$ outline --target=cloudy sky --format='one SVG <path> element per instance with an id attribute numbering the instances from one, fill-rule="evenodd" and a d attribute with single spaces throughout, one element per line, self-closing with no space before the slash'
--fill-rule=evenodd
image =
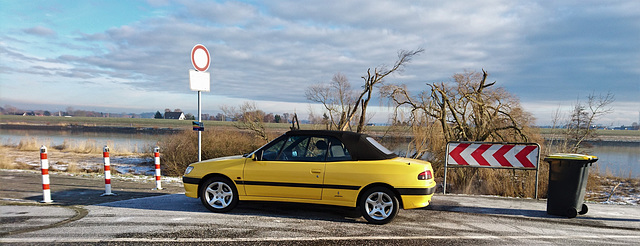
<path id="1" fill-rule="evenodd" d="M 585 101 L 588 94 L 615 94 L 614 112 L 598 120 L 603 125 L 628 125 L 640 119 L 640 1 L 520 1 L 508 0 L 474 1 L 353 0 L 349 1 L 178 1 L 164 0 L 134 1 L 36 1 L 0 0 L 0 104 L 29 109 L 64 110 L 68 107 L 107 112 L 152 112 L 178 108 L 191 113 L 197 113 L 197 93 L 189 89 L 190 51 L 197 44 L 204 44 L 211 53 L 211 91 L 202 93 L 203 113 L 219 113 L 221 105 L 238 105 L 246 101 L 255 101 L 265 112 L 307 114 L 312 107 L 304 95 L 305 88 L 313 84 L 330 81 L 335 73 L 345 74 L 355 88 L 359 88 L 367 69 L 394 62 L 399 50 L 425 49 L 400 73 L 386 79 L 386 83 L 405 84 L 414 94 L 427 89 L 426 82 L 450 81 L 453 74 L 484 69 L 490 74 L 489 78 L 519 98 L 525 109 L 535 115 L 539 125 L 548 124 L 558 108 L 566 114 L 578 100 Z M 373 122 L 386 122 L 388 109 L 378 102 Z"/>

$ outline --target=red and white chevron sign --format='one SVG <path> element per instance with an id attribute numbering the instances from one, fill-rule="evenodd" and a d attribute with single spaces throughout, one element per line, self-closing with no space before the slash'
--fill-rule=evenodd
<path id="1" fill-rule="evenodd" d="M 539 146 L 536 144 L 502 144 L 475 142 L 450 142 L 447 147 L 447 165 L 477 166 L 486 167 L 519 168 L 527 168 L 536 169 L 538 165 L 539 155 Z"/>

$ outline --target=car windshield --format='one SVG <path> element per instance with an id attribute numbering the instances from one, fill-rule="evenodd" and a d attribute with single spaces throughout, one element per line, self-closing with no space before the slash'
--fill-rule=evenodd
<path id="1" fill-rule="evenodd" d="M 379 143 L 374 139 L 371 137 L 367 137 L 366 139 L 373 145 L 378 149 L 383 152 L 383 153 L 389 155 L 394 153 Z"/>

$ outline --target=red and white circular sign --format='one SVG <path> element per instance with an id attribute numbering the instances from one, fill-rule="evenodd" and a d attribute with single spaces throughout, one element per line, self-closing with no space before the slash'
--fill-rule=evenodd
<path id="1" fill-rule="evenodd" d="M 201 44 L 197 44 L 192 48 L 191 55 L 191 60 L 193 65 L 195 69 L 201 72 L 205 71 L 209 68 L 210 64 L 210 57 L 209 52 L 205 46 Z"/>

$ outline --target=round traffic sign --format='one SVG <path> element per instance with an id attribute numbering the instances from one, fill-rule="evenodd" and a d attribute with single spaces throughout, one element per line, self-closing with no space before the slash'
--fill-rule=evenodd
<path id="1" fill-rule="evenodd" d="M 210 63 L 210 57 L 209 53 L 207 49 L 204 45 L 200 44 L 196 44 L 192 49 L 191 54 L 191 60 L 193 65 L 195 69 L 202 72 L 206 71 L 209 67 Z"/>

